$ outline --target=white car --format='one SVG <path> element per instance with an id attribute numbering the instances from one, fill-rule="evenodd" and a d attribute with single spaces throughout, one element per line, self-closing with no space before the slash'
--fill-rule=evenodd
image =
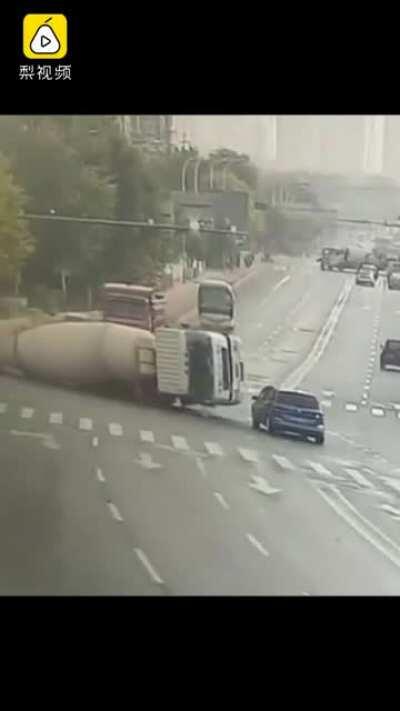
<path id="1" fill-rule="evenodd" d="M 374 287 L 376 282 L 375 273 L 375 269 L 372 265 L 371 267 L 363 267 L 357 272 L 356 279 L 356 285 L 365 285 Z"/>

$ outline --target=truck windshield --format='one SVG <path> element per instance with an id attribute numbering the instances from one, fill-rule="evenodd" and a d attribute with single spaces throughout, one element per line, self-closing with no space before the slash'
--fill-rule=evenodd
<path id="1" fill-rule="evenodd" d="M 199 309 L 200 313 L 208 312 L 222 314 L 231 317 L 233 316 L 233 296 L 225 286 L 208 286 L 204 285 L 199 287 Z"/>
<path id="2" fill-rule="evenodd" d="M 148 305 L 145 300 L 137 299 L 121 299 L 115 298 L 106 300 L 105 309 L 105 313 L 127 318 L 138 318 L 142 319 L 147 317 L 148 309 Z"/>
<path id="3" fill-rule="evenodd" d="M 211 339 L 200 332 L 193 332 L 188 335 L 189 370 L 190 376 L 189 388 L 191 396 L 204 400 L 209 400 L 213 398 L 214 394 L 214 382 L 215 378 L 214 373 L 214 363 L 212 345 Z"/>

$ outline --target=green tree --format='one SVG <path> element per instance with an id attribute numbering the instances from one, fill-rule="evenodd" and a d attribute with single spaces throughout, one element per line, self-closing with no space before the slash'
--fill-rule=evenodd
<path id="1" fill-rule="evenodd" d="M 2 156 L 0 162 L 0 284 L 2 288 L 8 290 L 14 286 L 21 269 L 34 250 L 34 244 L 29 234 L 25 221 L 20 218 L 25 202 L 25 196 L 22 190 L 15 184 L 8 165 Z"/>

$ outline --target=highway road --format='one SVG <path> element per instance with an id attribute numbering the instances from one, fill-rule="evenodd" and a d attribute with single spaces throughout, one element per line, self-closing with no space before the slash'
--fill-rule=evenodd
<path id="1" fill-rule="evenodd" d="M 400 465 L 396 450 L 396 428 L 400 426 L 395 410 L 385 409 L 400 382 L 400 373 L 379 373 L 376 362 L 376 344 L 393 334 L 398 322 L 396 292 L 387 292 L 383 278 L 375 289 L 355 288 L 353 274 L 322 273 L 313 259 L 280 259 L 240 285 L 238 329 L 246 354 L 246 398 L 239 407 L 189 412 L 162 410 L 132 403 L 115 395 L 73 391 L 5 376 L 0 377 L 0 467 L 2 476 L 0 558 L 0 594 L 249 595 L 398 595 L 400 590 Z M 328 432 L 325 446 L 254 432 L 249 427 L 250 396 L 267 383 L 287 383 L 315 392 L 324 403 Z"/>

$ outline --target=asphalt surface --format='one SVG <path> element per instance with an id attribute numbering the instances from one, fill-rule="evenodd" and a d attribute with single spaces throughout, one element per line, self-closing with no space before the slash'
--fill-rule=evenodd
<path id="1" fill-rule="evenodd" d="M 246 396 L 242 406 L 197 412 L 167 411 L 132 403 L 118 394 L 79 392 L 5 376 L 0 377 L 0 473 L 1 479 L 0 594 L 247 595 L 397 595 L 400 590 L 400 474 L 396 432 L 400 424 L 394 409 L 382 415 L 372 414 L 375 402 L 394 401 L 400 373 L 380 373 L 372 359 L 372 344 L 393 335 L 400 317 L 400 294 L 386 291 L 384 280 L 374 289 L 354 287 L 354 274 L 322 273 L 314 259 L 280 260 L 240 286 L 238 328 L 246 355 Z M 301 388 L 311 390 L 324 401 L 328 434 L 324 446 L 251 431 L 248 420 L 251 394 L 265 384 L 286 382 L 295 374 Z"/>

